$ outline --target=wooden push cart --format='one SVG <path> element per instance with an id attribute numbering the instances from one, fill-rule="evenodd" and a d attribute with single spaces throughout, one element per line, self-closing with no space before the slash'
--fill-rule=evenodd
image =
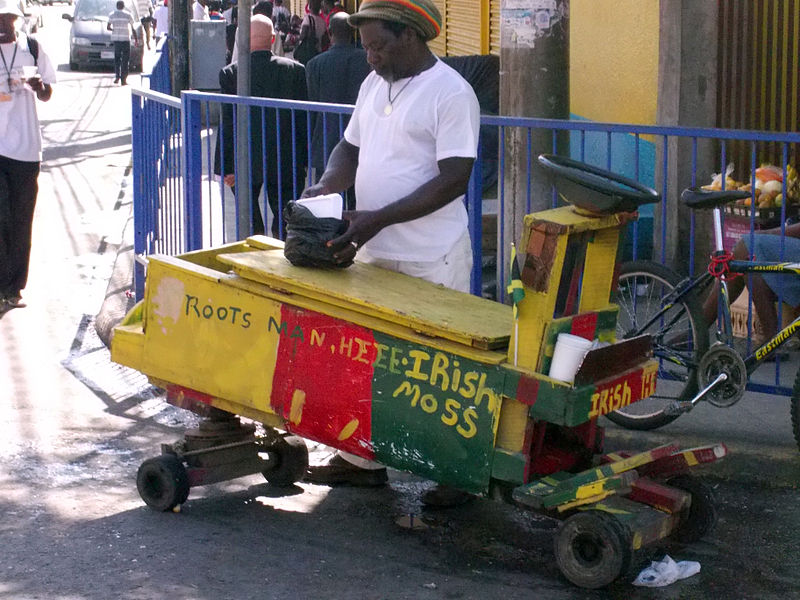
<path id="1" fill-rule="evenodd" d="M 497 496 L 563 520 L 554 544 L 558 565 L 569 580 L 582 587 L 603 587 L 625 572 L 636 549 L 672 534 L 685 540 L 698 539 L 713 525 L 715 510 L 710 490 L 684 473 L 690 466 L 719 459 L 727 453 L 723 445 L 683 451 L 670 444 L 641 454 L 603 454 L 603 431 L 597 417 L 654 393 L 657 363 L 651 359 L 649 337 L 615 342 L 617 307 L 611 303 L 619 231 L 638 204 L 657 199 L 610 173 L 553 157 L 543 159 L 562 185 L 576 185 L 577 204 L 603 214 L 566 206 L 526 216 L 521 246 L 521 278 L 526 292 L 515 321 L 510 307 L 357 262 L 346 271 L 328 271 L 292 267 L 284 257 L 279 241 L 257 236 L 234 244 L 175 257 L 154 256 L 149 259 L 145 297 L 116 329 L 112 344 L 112 359 L 141 371 L 166 390 L 167 401 L 206 417 L 202 424 L 140 466 L 137 482 L 142 499 L 152 508 L 166 511 L 186 501 L 191 487 L 260 472 L 274 485 L 287 485 L 302 479 L 309 460 L 303 437 L 476 494 Z M 571 385 L 547 376 L 557 336 L 561 331 L 611 344 L 589 351 Z M 256 435 L 254 425 L 240 422 L 238 415 L 264 424 L 267 435 Z"/>

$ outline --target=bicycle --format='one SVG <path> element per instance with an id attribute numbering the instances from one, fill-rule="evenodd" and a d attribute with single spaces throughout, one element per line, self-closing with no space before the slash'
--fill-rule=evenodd
<path id="1" fill-rule="evenodd" d="M 800 316 L 746 356 L 734 346 L 727 279 L 738 274 L 765 272 L 800 275 L 800 263 L 783 263 L 733 260 L 732 255 L 723 250 L 721 205 L 740 199 L 751 198 L 750 192 L 734 191 L 709 191 L 691 187 L 682 193 L 681 200 L 692 209 L 712 209 L 716 251 L 712 254 L 709 270 L 696 277 L 683 277 L 661 264 L 649 261 L 634 261 L 621 264 L 615 301 L 620 307 L 616 336 L 621 339 L 647 334 L 653 335 L 654 355 L 660 362 L 655 396 L 606 415 L 613 422 L 628 429 L 652 430 L 672 422 L 704 400 L 717 407 L 727 408 L 737 403 L 743 396 L 748 377 L 800 329 Z M 715 343 L 710 345 L 699 294 L 719 281 L 717 330 Z M 800 370 L 795 378 L 791 399 L 791 414 L 793 434 L 800 449 Z"/>

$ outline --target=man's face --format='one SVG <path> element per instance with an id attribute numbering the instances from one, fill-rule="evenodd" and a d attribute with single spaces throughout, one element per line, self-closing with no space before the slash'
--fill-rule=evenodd
<path id="1" fill-rule="evenodd" d="M 408 39 L 408 30 L 404 31 L 398 36 L 386 29 L 379 20 L 369 20 L 359 26 L 359 31 L 363 47 L 367 53 L 367 61 L 378 75 L 388 81 L 392 81 L 399 78 L 398 74 L 403 64 L 403 59 L 406 54 L 406 47 Z"/>
<path id="2" fill-rule="evenodd" d="M 15 31 L 15 22 L 18 16 L 11 14 L 7 14 L 0 14 L 0 39 L 15 39 L 16 36 Z"/>

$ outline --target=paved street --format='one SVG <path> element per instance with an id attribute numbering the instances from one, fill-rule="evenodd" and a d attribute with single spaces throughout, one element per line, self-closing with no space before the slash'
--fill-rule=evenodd
<path id="1" fill-rule="evenodd" d="M 659 432 L 629 433 L 609 426 L 607 449 L 651 447 L 674 439 L 685 447 L 722 441 L 732 450 L 731 458 L 704 471 L 719 497 L 720 526 L 709 538 L 688 547 L 660 546 L 638 560 L 636 569 L 667 552 L 677 560 L 698 560 L 702 566 L 701 574 L 658 591 L 631 587 L 629 578 L 602 592 L 579 591 L 561 577 L 553 559 L 554 521 L 482 498 L 448 511 L 423 511 L 418 497 L 431 483 L 393 472 L 387 488 L 364 490 L 298 484 L 288 490 L 272 490 L 259 475 L 194 490 L 180 513 L 155 513 L 144 506 L 135 489 L 135 472 L 141 461 L 159 452 L 159 443 L 175 441 L 195 421 L 191 414 L 167 406 L 141 375 L 112 364 L 93 327 L 120 246 L 131 215 L 129 89 L 114 86 L 109 72 L 70 72 L 67 67 L 68 24 L 59 17 L 71 6 L 43 7 L 45 25 L 39 36 L 60 66 L 52 102 L 40 106 L 46 146 L 34 232 L 34 247 L 26 308 L 11 311 L 0 322 L 0 598 L 14 600 L 201 599 L 476 599 L 725 598 L 780 599 L 800 597 L 800 491 L 800 458 L 791 434 L 787 398 L 749 394 L 731 410 L 702 407 Z M 398 526 L 395 520 L 410 513 L 423 517 L 428 528 L 414 531 Z"/>

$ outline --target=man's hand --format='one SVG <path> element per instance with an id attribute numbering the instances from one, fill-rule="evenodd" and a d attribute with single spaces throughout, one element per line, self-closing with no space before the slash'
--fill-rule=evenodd
<path id="1" fill-rule="evenodd" d="M 226 174 L 224 177 L 224 181 L 227 186 L 232 187 L 235 185 L 235 174 Z"/>
<path id="2" fill-rule="evenodd" d="M 359 247 L 371 239 L 384 227 L 377 211 L 343 211 L 342 219 L 349 222 L 348 227 L 344 234 L 328 242 L 327 246 L 333 250 L 334 259 L 339 263 L 345 263 L 353 260 Z"/>
<path id="3" fill-rule="evenodd" d="M 326 194 L 330 192 L 320 183 L 312 185 L 303 190 L 300 198 L 308 198 Z"/>

